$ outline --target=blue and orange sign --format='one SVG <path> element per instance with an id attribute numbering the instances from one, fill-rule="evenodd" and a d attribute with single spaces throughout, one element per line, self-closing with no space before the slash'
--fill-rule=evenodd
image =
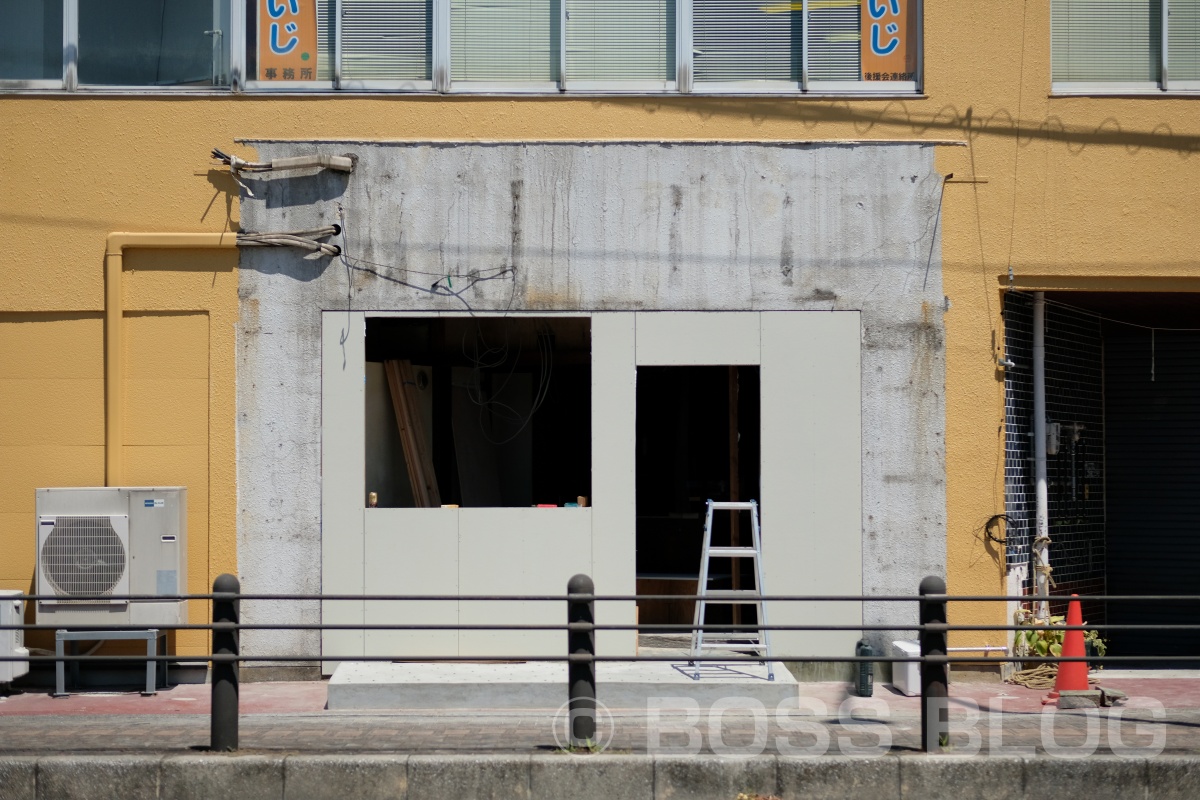
<path id="1" fill-rule="evenodd" d="M 917 30 L 916 11 L 917 0 L 862 0 L 861 21 L 861 59 L 862 81 L 912 81 L 916 79 L 916 34 Z"/>
<path id="2" fill-rule="evenodd" d="M 266 81 L 311 81 L 316 79 L 318 47 L 316 0 L 260 0 L 258 20 L 259 31 L 258 62 L 259 79 Z"/>

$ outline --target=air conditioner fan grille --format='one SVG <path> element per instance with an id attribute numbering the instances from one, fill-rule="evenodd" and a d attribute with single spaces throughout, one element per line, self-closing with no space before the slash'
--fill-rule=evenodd
<path id="1" fill-rule="evenodd" d="M 41 551 L 41 569 L 57 594 L 68 596 L 101 596 L 110 594 L 125 574 L 127 560 L 124 544 L 112 526 L 109 518 L 102 516 L 84 517 L 58 517 L 53 532 L 46 538 Z"/>

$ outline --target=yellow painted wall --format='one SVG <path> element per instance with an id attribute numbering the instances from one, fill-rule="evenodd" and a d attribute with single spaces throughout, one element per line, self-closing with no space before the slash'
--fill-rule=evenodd
<path id="1" fill-rule="evenodd" d="M 0 307 L 0 586 L 28 590 L 33 570 L 33 487 L 103 483 L 103 259 L 105 236 L 112 231 L 222 231 L 237 219 L 236 187 L 207 157 L 214 146 L 251 158 L 235 137 L 393 139 L 725 139 L 740 140 L 939 139 L 968 143 L 938 150 L 937 168 L 956 177 L 945 185 L 942 228 L 947 337 L 947 564 L 951 592 L 1001 592 L 1002 556 L 979 532 L 985 519 L 1003 509 L 1002 378 L 992 361 L 1000 330 L 1001 279 L 1012 265 L 1019 286 L 1149 289 L 1200 290 L 1200 237 L 1194 236 L 1200 174 L 1200 99 L 1050 97 L 1048 3 L 929 3 L 925 17 L 926 97 L 883 100 L 728 97 L 348 97 L 7 95 L 0 97 L 0 226 L 5 235 Z M 191 589 L 199 591 L 222 571 L 235 571 L 234 327 L 237 310 L 235 256 L 231 253 L 145 251 L 126 258 L 127 481 L 190 486 Z M 1002 622 L 1002 610 L 957 608 L 957 622 Z M 997 636 L 961 636 L 954 644 L 979 643 Z M 203 641 L 180 637 L 185 650 Z"/>

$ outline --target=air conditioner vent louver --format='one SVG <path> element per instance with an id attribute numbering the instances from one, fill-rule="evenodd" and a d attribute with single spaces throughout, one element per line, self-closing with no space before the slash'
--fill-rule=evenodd
<path id="1" fill-rule="evenodd" d="M 33 604 L 37 623 L 68 629 L 74 625 L 125 625 L 170 628 L 187 622 L 187 601 L 174 599 L 187 583 L 186 487 L 63 487 L 36 490 L 37 594 L 43 597 Z"/>
<path id="2" fill-rule="evenodd" d="M 53 531 L 46 539 L 42 547 L 40 561 L 43 574 L 58 594 L 68 596 L 93 597 L 111 594 L 125 574 L 127 558 L 124 544 L 107 516 L 81 516 L 77 517 L 58 517 Z"/>

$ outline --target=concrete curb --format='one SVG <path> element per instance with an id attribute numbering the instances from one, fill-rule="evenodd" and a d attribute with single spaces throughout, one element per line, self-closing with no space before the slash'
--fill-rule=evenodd
<path id="1" fill-rule="evenodd" d="M 751 758 L 549 753 L 530 756 L 410 755 L 152 755 L 22 756 L 0 757 L 0 800 L 54 800 L 86 797 L 90 800 L 186 800 L 219 797 L 249 797 L 288 800 L 357 799 L 469 800 L 484 799 L 560 800 L 733 800 L 741 792 L 821 800 L 870 797 L 886 800 L 977 797 L 992 800 L 1042 800 L 1053 797 L 1193 799 L 1200 796 L 1200 757 L 1182 756 L 1125 759 L 1109 756 L 1069 759 L 1049 757 L 882 756 L 873 758 L 760 756 Z"/>

